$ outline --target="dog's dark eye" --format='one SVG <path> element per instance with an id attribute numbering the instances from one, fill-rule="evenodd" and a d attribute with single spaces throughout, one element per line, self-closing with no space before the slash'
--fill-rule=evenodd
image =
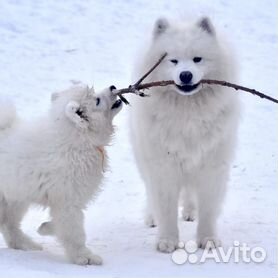
<path id="1" fill-rule="evenodd" d="M 202 58 L 203 57 L 194 57 L 193 60 L 194 63 L 198 63 L 201 62 Z"/>
<path id="2" fill-rule="evenodd" d="M 99 96 L 96 100 L 96 105 L 97 107 L 100 103 L 100 99 Z"/>
<path id="3" fill-rule="evenodd" d="M 178 63 L 178 60 L 174 59 L 172 59 L 169 61 L 175 65 L 179 64 Z"/>

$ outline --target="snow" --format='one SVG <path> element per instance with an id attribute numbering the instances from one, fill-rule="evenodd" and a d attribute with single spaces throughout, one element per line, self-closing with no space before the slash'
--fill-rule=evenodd
<path id="1" fill-rule="evenodd" d="M 130 73 L 136 51 L 146 37 L 155 19 L 162 15 L 186 17 L 188 13 L 192 15 L 209 14 L 234 43 L 241 70 L 241 84 L 255 88 L 276 97 L 278 86 L 276 81 L 278 72 L 277 0 L 270 0 L 266 2 L 257 0 L 251 1 L 200 0 L 174 1 L 163 0 L 151 1 L 144 0 L 128 1 L 121 0 L 115 1 L 102 0 L 82 1 L 75 0 L 63 1 L 8 0 L 0 2 L 0 65 L 1 95 L 9 95 L 15 102 L 22 117 L 33 117 L 47 110 L 50 92 L 66 88 L 76 80 L 92 84 L 98 89 L 114 84 L 118 87 L 127 86 L 130 82 Z M 86 228 L 89 246 L 104 259 L 104 265 L 85 267 L 69 264 L 65 258 L 60 244 L 50 237 L 41 237 L 36 232 L 36 228 L 48 218 L 48 213 L 38 208 L 31 209 L 23 223 L 23 229 L 45 248 L 40 252 L 26 252 L 7 249 L 0 234 L 0 277 L 97 277 L 151 277 L 156 276 L 183 277 L 273 277 L 277 272 L 277 137 L 277 108 L 275 104 L 241 92 L 241 98 L 245 107 L 241 123 L 237 156 L 233 168 L 224 210 L 219 220 L 219 232 L 226 247 L 231 246 L 234 240 L 247 243 L 250 247 L 261 246 L 267 251 L 267 260 L 263 263 L 216 263 L 210 260 L 203 264 L 191 264 L 177 265 L 172 262 L 171 255 L 158 253 L 155 249 L 155 236 L 158 230 L 145 228 L 143 219 L 144 199 L 144 187 L 137 170 L 128 139 L 127 116 L 127 108 L 115 120 L 118 129 L 113 146 L 109 147 L 111 171 L 107 173 L 102 193 L 86 212 Z M 180 220 L 181 241 L 186 241 L 195 238 L 196 223 L 185 223 Z"/>

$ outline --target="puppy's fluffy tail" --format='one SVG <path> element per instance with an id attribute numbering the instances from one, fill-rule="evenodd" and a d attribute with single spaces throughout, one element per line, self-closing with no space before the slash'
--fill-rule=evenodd
<path id="1" fill-rule="evenodd" d="M 16 118 L 16 110 L 15 106 L 13 102 L 7 98 L 2 98 L 1 96 L 0 101 L 0 131 L 12 127 L 13 124 Z"/>

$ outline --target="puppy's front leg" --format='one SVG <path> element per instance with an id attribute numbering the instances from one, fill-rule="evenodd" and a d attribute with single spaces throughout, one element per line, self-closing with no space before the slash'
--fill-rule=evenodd
<path id="1" fill-rule="evenodd" d="M 98 265 L 102 264 L 102 260 L 99 256 L 94 254 L 86 247 L 85 242 L 86 239 L 83 224 L 84 220 L 84 216 L 82 210 L 76 207 L 73 208 L 68 206 L 61 208 L 51 208 L 51 212 L 53 219 L 53 223 L 56 235 L 63 245 L 66 253 L 72 262 L 76 264 L 83 265 L 89 265 L 93 264 Z"/>

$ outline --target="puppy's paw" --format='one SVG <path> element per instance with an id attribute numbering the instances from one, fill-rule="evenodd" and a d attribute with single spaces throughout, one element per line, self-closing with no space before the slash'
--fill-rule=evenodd
<path id="1" fill-rule="evenodd" d="M 54 229 L 53 224 L 50 220 L 49 222 L 45 222 L 41 224 L 37 231 L 40 235 L 46 236 L 50 235 L 54 235 Z"/>
<path id="2" fill-rule="evenodd" d="M 167 239 L 163 238 L 165 239 L 159 239 L 157 243 L 157 250 L 164 253 L 171 253 L 177 248 L 178 244 L 178 240 Z"/>
<path id="3" fill-rule="evenodd" d="M 102 258 L 99 256 L 92 253 L 89 249 L 85 248 L 75 253 L 70 255 L 70 258 L 73 263 L 80 265 L 101 265 L 102 263 Z"/>
<path id="4" fill-rule="evenodd" d="M 26 251 L 39 251 L 43 249 L 42 246 L 36 243 L 29 238 L 30 237 L 25 236 L 16 239 L 10 242 L 9 243 L 8 245 L 10 248 L 23 250 Z"/>
<path id="5" fill-rule="evenodd" d="M 198 240 L 198 244 L 199 248 L 206 249 L 212 249 L 217 248 L 221 246 L 221 240 L 217 239 L 219 238 L 213 237 L 205 237 L 203 238 Z"/>

